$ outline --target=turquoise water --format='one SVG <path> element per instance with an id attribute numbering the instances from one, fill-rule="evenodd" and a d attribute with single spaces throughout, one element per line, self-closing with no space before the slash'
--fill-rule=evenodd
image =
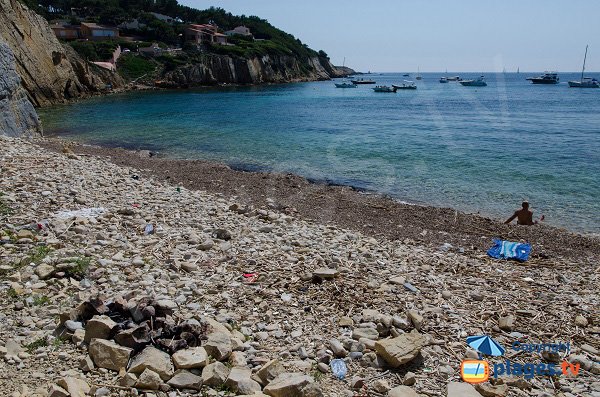
<path id="1" fill-rule="evenodd" d="M 600 233 L 600 89 L 568 89 L 566 80 L 577 78 L 577 74 L 561 74 L 561 84 L 554 86 L 531 85 L 522 74 L 487 74 L 488 87 L 464 87 L 455 82 L 439 84 L 439 74 L 425 74 L 416 91 L 400 91 L 396 94 L 374 93 L 369 85 L 353 89 L 336 89 L 331 81 L 257 87 L 202 89 L 186 91 L 136 92 L 97 98 L 43 110 L 41 115 L 47 136 L 58 135 L 95 144 L 150 149 L 175 158 L 213 159 L 242 168 L 296 173 L 309 178 L 354 186 L 387 194 L 404 201 L 456 208 L 464 211 L 502 218 L 508 217 L 525 198 L 530 201 L 536 216 L 546 214 L 546 223 L 583 232 Z M 400 83 L 405 78 L 400 74 L 370 75 L 382 84 Z M 464 78 L 478 75 L 460 74 Z"/>

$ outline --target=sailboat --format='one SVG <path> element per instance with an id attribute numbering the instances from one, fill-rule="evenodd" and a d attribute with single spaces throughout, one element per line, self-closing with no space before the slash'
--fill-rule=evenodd
<path id="1" fill-rule="evenodd" d="M 576 88 L 600 88 L 600 84 L 595 78 L 593 79 L 589 77 L 584 77 L 584 73 L 588 49 L 588 45 L 586 45 L 586 50 L 585 52 L 583 65 L 581 75 L 581 81 L 568 81 L 569 87 Z"/>
<path id="2" fill-rule="evenodd" d="M 446 68 L 445 75 L 446 76 L 441 77 L 439 81 L 441 83 L 448 83 L 447 69 Z"/>
<path id="3" fill-rule="evenodd" d="M 420 67 L 418 67 L 418 71 L 416 76 L 415 79 L 418 80 L 422 80 L 422 76 L 420 74 Z"/>
<path id="4" fill-rule="evenodd" d="M 336 88 L 357 88 L 357 85 L 353 83 L 349 82 L 348 82 L 346 77 L 345 76 L 342 82 L 343 83 L 335 83 Z M 343 66 L 345 69 L 345 60 L 346 58 L 344 57 Z"/>

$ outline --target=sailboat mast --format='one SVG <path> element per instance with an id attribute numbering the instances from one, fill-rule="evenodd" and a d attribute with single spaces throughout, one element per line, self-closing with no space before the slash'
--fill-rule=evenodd
<path id="1" fill-rule="evenodd" d="M 590 45 L 586 45 L 586 49 L 584 57 L 583 68 L 582 66 L 581 81 L 583 82 L 585 66 L 587 56 L 588 46 Z"/>

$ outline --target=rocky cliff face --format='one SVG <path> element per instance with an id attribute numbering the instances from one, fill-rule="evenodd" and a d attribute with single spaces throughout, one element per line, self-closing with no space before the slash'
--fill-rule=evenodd
<path id="1" fill-rule="evenodd" d="M 21 83 L 32 103 L 36 106 L 43 106 L 63 102 L 70 99 L 91 95 L 104 89 L 110 83 L 115 89 L 123 86 L 123 81 L 118 75 L 89 64 L 78 56 L 70 47 L 62 45 L 56 38 L 45 19 L 27 8 L 17 0 L 0 0 L 0 40 L 6 42 L 11 49 L 16 59 L 16 70 L 21 78 Z"/>
<path id="2" fill-rule="evenodd" d="M 27 97 L 26 91 L 21 86 L 21 80 L 15 69 L 15 59 L 11 50 L 5 43 L 0 42 L 0 135 L 15 136 L 23 136 L 32 137 L 41 134 L 42 130 L 40 122 L 33 106 Z"/>
<path id="3" fill-rule="evenodd" d="M 165 74 L 162 83 L 166 86 L 184 87 L 205 85 L 228 84 L 248 84 L 281 83 L 298 81 L 321 80 L 326 80 L 332 77 L 337 77 L 342 74 L 325 58 L 312 58 L 308 60 L 308 64 L 299 62 L 297 58 L 289 56 L 269 56 L 257 57 L 248 59 L 221 55 L 208 54 L 203 57 L 201 62 L 184 66 Z"/>

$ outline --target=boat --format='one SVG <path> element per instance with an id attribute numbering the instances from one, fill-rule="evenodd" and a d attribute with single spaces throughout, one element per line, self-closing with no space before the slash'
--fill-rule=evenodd
<path id="1" fill-rule="evenodd" d="M 347 78 L 344 78 L 342 82 L 343 83 L 335 83 L 336 88 L 357 88 L 357 85 L 353 83 L 349 83 L 347 80 Z M 344 57 L 343 65 L 343 69 L 345 66 L 345 60 L 346 58 Z"/>
<path id="2" fill-rule="evenodd" d="M 343 81 L 345 82 L 339 83 L 335 83 L 336 88 L 357 88 L 357 85 L 352 83 L 350 83 Z"/>
<path id="3" fill-rule="evenodd" d="M 487 84 L 484 80 L 484 76 L 483 75 L 478 78 L 473 80 L 461 80 L 459 81 L 461 85 L 466 86 L 473 86 L 480 87 L 487 86 Z"/>
<path id="4" fill-rule="evenodd" d="M 569 81 L 568 83 L 570 88 L 600 88 L 600 83 L 595 78 L 585 77 L 584 76 L 585 67 L 588 49 L 588 45 L 586 45 L 586 49 L 584 57 L 583 65 L 581 75 L 581 81 Z"/>
<path id="5" fill-rule="evenodd" d="M 396 92 L 397 88 L 393 86 L 394 87 L 384 86 L 377 86 L 373 88 L 372 88 L 375 92 L 394 93 Z"/>
<path id="6" fill-rule="evenodd" d="M 370 79 L 368 80 L 366 80 L 362 78 L 354 80 L 352 80 L 350 81 L 354 84 L 373 84 L 377 83 L 375 81 Z"/>
<path id="7" fill-rule="evenodd" d="M 441 83 L 448 83 L 448 78 L 446 77 L 441 77 L 439 81 Z"/>
<path id="8" fill-rule="evenodd" d="M 537 77 L 529 77 L 525 79 L 530 81 L 534 84 L 558 84 L 560 79 L 557 73 L 558 72 L 550 72 L 546 71 L 541 75 Z"/>
<path id="9" fill-rule="evenodd" d="M 420 67 L 418 67 L 417 77 L 416 75 L 415 79 L 418 80 L 422 80 L 422 76 L 420 74 Z"/>
<path id="10" fill-rule="evenodd" d="M 408 77 L 411 75 L 407 73 L 402 75 L 404 76 L 402 77 Z"/>
<path id="11" fill-rule="evenodd" d="M 417 88 L 416 84 L 414 82 L 406 80 L 405 79 L 402 85 L 392 85 L 393 88 L 399 90 L 397 89 L 404 90 L 416 90 Z"/>
<path id="12" fill-rule="evenodd" d="M 449 76 L 451 77 L 447 77 L 445 78 L 449 81 L 459 81 L 461 80 L 459 76 Z"/>

